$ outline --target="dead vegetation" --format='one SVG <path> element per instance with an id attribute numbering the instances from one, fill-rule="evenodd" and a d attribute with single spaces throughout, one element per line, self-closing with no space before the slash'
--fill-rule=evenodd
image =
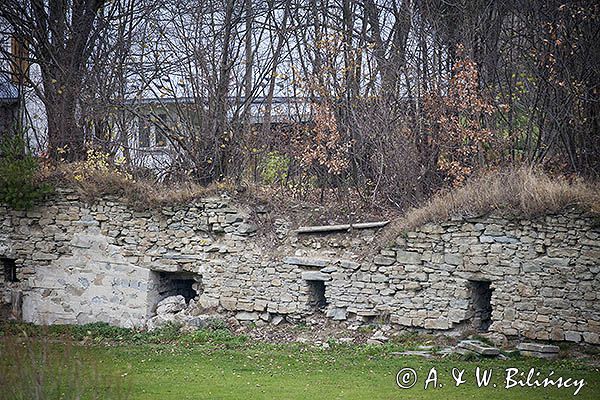
<path id="1" fill-rule="evenodd" d="M 578 178 L 569 179 L 561 176 L 551 176 L 537 169 L 525 167 L 503 171 L 489 172 L 471 180 L 461 187 L 441 192 L 429 200 L 424 206 L 409 210 L 405 216 L 394 221 L 385 231 L 384 236 L 388 239 L 392 239 L 400 233 L 412 230 L 427 223 L 435 223 L 445 221 L 452 217 L 471 217 L 494 213 L 509 217 L 520 217 L 527 218 L 556 213 L 570 206 L 595 214 L 600 214 L 600 186 L 596 183 L 586 182 Z"/>
<path id="2" fill-rule="evenodd" d="M 314 193 L 306 193 L 302 199 L 295 198 L 281 188 L 247 182 L 235 183 L 229 180 L 214 182 L 206 187 L 192 182 L 163 183 L 148 179 L 134 179 L 128 174 L 105 162 L 97 163 L 87 161 L 78 163 L 65 163 L 42 168 L 42 180 L 51 184 L 55 187 L 68 187 L 76 190 L 85 201 L 92 202 L 104 196 L 117 196 L 135 210 L 158 209 L 165 206 L 182 205 L 202 198 L 226 195 L 243 205 L 247 205 L 253 212 L 255 220 L 262 226 L 273 225 L 276 218 L 283 218 L 294 226 L 309 224 L 355 223 L 390 217 L 391 211 L 373 207 L 361 201 L 354 195 L 339 191 L 329 190 L 324 203 L 318 201 L 321 190 L 315 187 Z M 270 211 L 265 213 L 259 211 Z"/>
<path id="3" fill-rule="evenodd" d="M 110 171 L 90 169 L 86 171 L 85 178 L 81 179 L 77 173 L 77 166 L 73 164 L 63 164 L 48 170 L 44 174 L 44 180 L 51 183 L 57 187 L 68 187 L 77 190 L 84 200 L 91 202 L 103 196 L 116 196 L 124 200 L 128 205 L 137 210 L 153 209 L 165 206 L 189 203 L 201 198 L 211 197 L 231 189 L 231 185 L 227 183 L 214 183 L 208 186 L 203 186 L 190 182 L 185 182 L 169 184 L 156 182 L 142 179 L 135 180 L 126 174 Z"/>
<path id="4" fill-rule="evenodd" d="M 94 170 L 87 171 L 84 179 L 78 179 L 72 164 L 65 164 L 44 173 L 44 180 L 58 187 L 74 187 L 85 200 L 91 201 L 103 196 L 111 195 L 120 197 L 129 205 L 138 210 L 158 208 L 165 206 L 189 203 L 198 199 L 226 194 L 245 205 L 270 211 L 267 223 L 273 223 L 272 218 L 285 218 L 294 225 L 311 224 L 354 223 L 393 217 L 393 212 L 350 201 L 347 195 L 340 199 L 333 197 L 324 204 L 305 200 L 293 199 L 285 193 L 269 187 L 246 184 L 235 184 L 229 181 L 212 183 L 209 187 L 187 182 L 169 184 L 143 180 L 134 180 L 125 174 Z M 400 233 L 408 231 L 430 222 L 441 222 L 456 216 L 471 217 L 494 213 L 509 217 L 532 217 L 559 212 L 570 205 L 584 211 L 600 215 L 600 188 L 597 183 L 586 182 L 578 178 L 568 178 L 560 176 L 551 176 L 537 169 L 525 167 L 515 169 L 491 172 L 470 180 L 461 187 L 440 192 L 428 201 L 424 206 L 411 209 L 402 217 L 395 219 L 384 231 L 384 236 L 391 240 Z"/>

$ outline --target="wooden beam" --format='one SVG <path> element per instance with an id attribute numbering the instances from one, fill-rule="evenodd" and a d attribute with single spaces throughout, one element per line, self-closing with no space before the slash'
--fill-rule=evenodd
<path id="1" fill-rule="evenodd" d="M 353 229 L 368 229 L 379 228 L 383 227 L 389 223 L 389 219 L 384 221 L 349 224 L 328 225 L 320 226 L 309 226 L 299 227 L 295 232 L 305 234 L 308 233 L 322 233 L 342 231 L 347 231 Z"/>

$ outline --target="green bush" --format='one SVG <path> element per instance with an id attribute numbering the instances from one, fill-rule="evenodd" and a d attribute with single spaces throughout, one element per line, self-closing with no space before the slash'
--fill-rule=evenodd
<path id="1" fill-rule="evenodd" d="M 36 158 L 24 151 L 25 147 L 23 139 L 18 136 L 5 139 L 0 145 L 0 203 L 5 203 L 16 209 L 27 209 L 32 207 L 34 203 L 52 191 L 51 185 L 38 183 L 36 177 L 39 168 L 39 164 Z"/>
<path id="2" fill-rule="evenodd" d="M 269 185 L 276 184 L 281 184 L 285 182 L 287 178 L 290 162 L 289 158 L 275 151 L 267 153 L 265 158 L 261 161 L 260 170 L 260 174 L 263 182 Z"/>

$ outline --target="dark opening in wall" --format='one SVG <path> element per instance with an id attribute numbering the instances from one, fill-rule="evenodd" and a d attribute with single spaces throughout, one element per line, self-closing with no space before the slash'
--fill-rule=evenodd
<path id="1" fill-rule="evenodd" d="M 325 294 L 325 282 L 320 280 L 307 280 L 309 291 L 309 306 L 314 309 L 319 310 L 325 308 L 327 305 Z"/>
<path id="2" fill-rule="evenodd" d="M 491 324 L 492 322 L 492 310 L 491 299 L 493 290 L 490 286 L 490 281 L 470 281 L 471 289 L 471 298 L 473 310 L 473 321 L 472 319 L 473 328 L 481 332 L 486 332 Z"/>
<path id="3" fill-rule="evenodd" d="M 202 293 L 201 277 L 198 275 L 186 273 L 175 273 L 161 272 L 159 276 L 160 278 L 160 285 L 158 290 L 160 299 L 172 296 L 180 295 L 184 297 L 187 304 L 191 299 L 195 298 Z"/>
<path id="4" fill-rule="evenodd" d="M 17 278 L 17 273 L 16 260 L 9 258 L 4 257 L 0 257 L 0 262 L 2 263 L 4 271 L 4 280 L 7 282 L 20 282 Z"/>

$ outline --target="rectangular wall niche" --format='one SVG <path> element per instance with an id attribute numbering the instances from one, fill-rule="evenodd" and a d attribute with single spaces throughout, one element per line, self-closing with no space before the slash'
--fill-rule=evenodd
<path id="1" fill-rule="evenodd" d="M 0 257 L 0 262 L 3 266 L 4 274 L 4 278 L 5 282 L 20 282 L 17 278 L 17 273 L 16 260 L 9 258 L 4 257 Z"/>
<path id="2" fill-rule="evenodd" d="M 325 294 L 325 282 L 321 280 L 307 280 L 308 288 L 309 301 L 309 305 L 312 309 L 317 310 L 322 310 L 327 306 L 327 302 Z"/>
<path id="3" fill-rule="evenodd" d="M 474 329 L 480 332 L 487 332 L 492 322 L 492 310 L 491 299 L 493 290 L 490 286 L 490 281 L 480 281 L 470 280 L 471 292 L 471 301 L 473 309 L 473 316 L 472 325 Z"/>
<path id="4" fill-rule="evenodd" d="M 163 272 L 159 272 L 159 285 L 158 290 L 159 298 L 162 299 L 172 296 L 180 295 L 185 298 L 186 303 L 200 295 L 202 292 L 201 276 L 197 274 L 176 272 L 177 273 Z"/>

